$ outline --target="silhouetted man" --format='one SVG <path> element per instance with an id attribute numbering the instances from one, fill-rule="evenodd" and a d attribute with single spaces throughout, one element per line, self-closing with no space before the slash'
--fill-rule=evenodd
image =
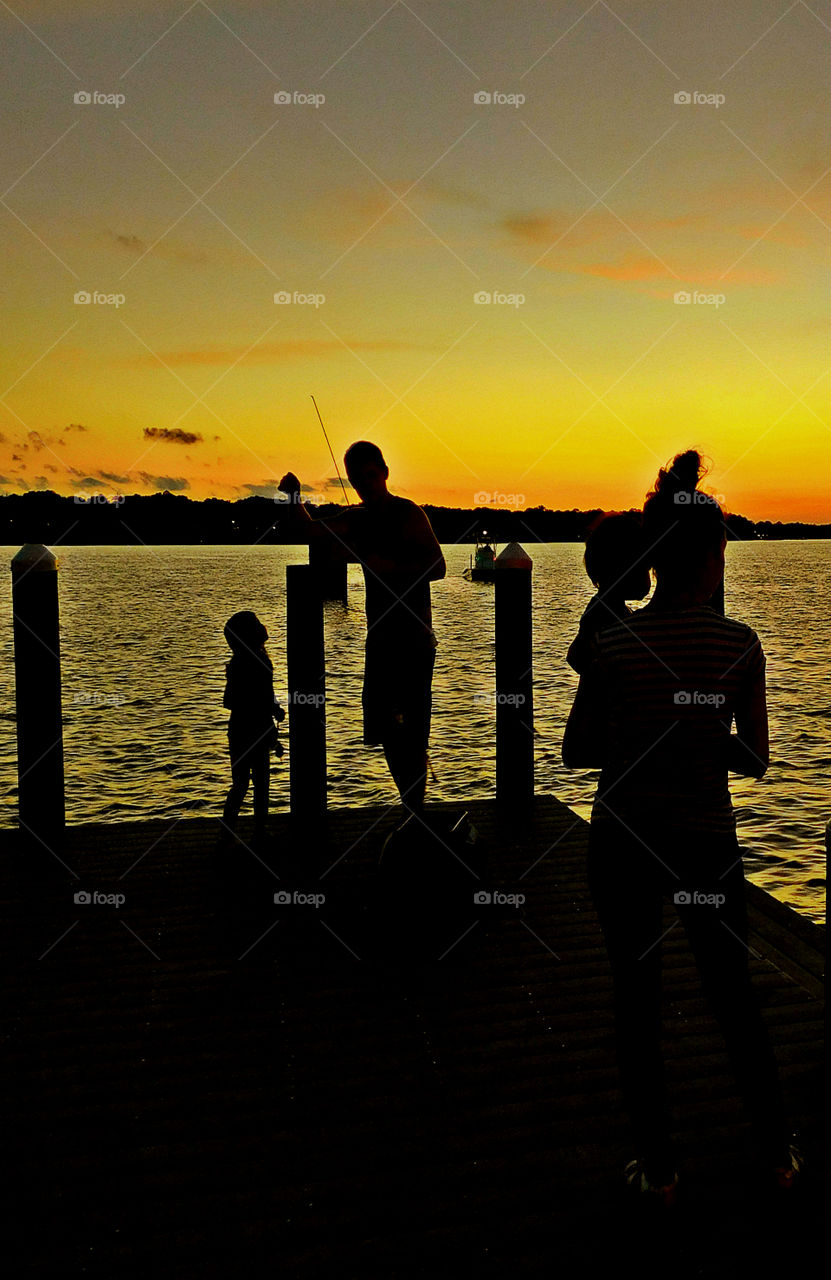
<path id="1" fill-rule="evenodd" d="M 389 472 L 379 447 L 363 440 L 351 445 L 344 457 L 347 476 L 362 502 L 331 520 L 313 519 L 299 498 L 301 482 L 290 472 L 280 481 L 279 488 L 291 497 L 290 510 L 295 521 L 305 523 L 309 538 L 325 538 L 362 564 L 365 578 L 367 629 L 363 694 L 364 742 L 368 745 L 382 744 L 389 768 L 405 807 L 419 813 L 424 805 L 431 710 L 431 689 L 436 647 L 432 623 L 430 582 L 446 576 L 445 559 L 425 513 L 413 501 L 391 494 L 386 486 Z"/>

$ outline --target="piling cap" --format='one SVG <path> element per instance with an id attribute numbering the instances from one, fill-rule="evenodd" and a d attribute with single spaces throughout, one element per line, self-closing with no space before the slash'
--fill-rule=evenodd
<path id="1" fill-rule="evenodd" d="M 495 560 L 495 565 L 501 568 L 518 568 L 530 570 L 532 566 L 532 561 L 526 552 L 518 542 L 514 541 L 507 544 L 505 548 L 499 553 Z"/>
<path id="2" fill-rule="evenodd" d="M 11 560 L 12 571 L 27 572 L 57 571 L 57 558 L 45 545 L 37 543 L 26 543 Z"/>

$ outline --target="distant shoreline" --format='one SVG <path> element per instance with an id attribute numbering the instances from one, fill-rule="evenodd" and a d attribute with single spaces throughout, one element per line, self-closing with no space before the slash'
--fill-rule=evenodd
<path id="1" fill-rule="evenodd" d="M 292 545 L 301 541 L 287 527 L 286 502 L 258 495 L 236 500 L 212 499 L 196 500 L 166 491 L 151 495 L 85 494 L 65 497 L 48 490 L 33 490 L 25 494 L 0 494 L 0 541 L 11 547 L 35 541 L 50 545 L 249 545 L 255 542 L 271 545 Z M 602 513 L 600 508 L 587 511 L 549 509 L 541 506 L 519 510 L 508 507 L 453 508 L 422 504 L 439 541 L 445 544 L 473 544 L 484 531 L 497 543 L 512 541 L 540 543 L 582 542 L 589 525 Z M 732 513 L 725 518 L 729 538 L 740 541 L 823 540 L 831 538 L 831 523 L 753 521 Z M 345 505 L 312 503 L 313 514 L 323 518 L 339 513 Z"/>

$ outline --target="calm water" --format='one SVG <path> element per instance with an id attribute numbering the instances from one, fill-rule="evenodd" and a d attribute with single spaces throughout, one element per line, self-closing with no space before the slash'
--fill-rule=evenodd
<path id="1" fill-rule="evenodd" d="M 267 623 L 278 696 L 285 695 L 285 564 L 305 557 L 297 547 L 67 547 L 60 550 L 61 613 L 68 820 L 72 823 L 219 813 L 229 781 L 222 697 L 227 650 L 221 628 L 231 612 L 250 607 Z M 831 773 L 831 541 L 732 544 L 728 545 L 727 612 L 755 627 L 767 652 L 772 749 L 771 769 L 761 782 L 739 779 L 731 784 L 751 879 L 814 919 L 824 919 L 824 830 L 831 813 L 828 796 Z M 434 624 L 439 640 L 431 753 L 436 779 L 428 793 L 437 800 L 494 795 L 494 722 L 485 698 L 493 692 L 493 588 L 463 581 L 469 547 L 445 547 L 449 576 L 433 586 Z M 563 658 L 591 592 L 578 543 L 534 546 L 536 779 L 538 791 L 553 793 L 587 817 L 597 777 L 594 772 L 568 772 L 559 760 L 562 729 L 578 680 Z M 349 605 L 326 604 L 327 704 L 331 806 L 397 802 L 380 750 L 362 747 L 360 704 L 364 632 L 362 572 L 355 564 L 349 567 Z M 3 654 L 0 736 L 0 825 L 16 823 L 11 605 L 8 587 L 3 596 L 0 632 Z M 273 765 L 272 808 L 283 811 L 288 806 L 288 767 L 285 761 Z"/>

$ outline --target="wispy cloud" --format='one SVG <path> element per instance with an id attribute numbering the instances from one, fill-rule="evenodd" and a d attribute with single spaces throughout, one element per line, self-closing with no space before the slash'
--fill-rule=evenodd
<path id="1" fill-rule="evenodd" d="M 773 243 L 791 248 L 806 248 L 816 241 L 818 232 L 824 235 L 820 226 L 812 218 L 810 227 L 808 224 L 797 226 L 787 220 L 771 228 L 770 223 L 754 223 L 735 226 L 734 231 L 742 238 L 753 242 L 763 239 L 769 243 Z"/>
<path id="2" fill-rule="evenodd" d="M 773 184 L 765 189 L 742 182 L 722 182 L 698 192 L 693 206 L 678 214 L 656 214 L 649 210 L 619 209 L 620 217 L 600 207 L 581 214 L 573 209 L 557 208 L 534 212 L 519 212 L 506 216 L 497 224 L 511 248 L 535 261 L 537 266 L 551 270 L 567 269 L 586 270 L 571 265 L 575 250 L 602 248 L 608 253 L 638 238 L 644 253 L 647 248 L 668 261 L 680 272 L 678 257 L 727 261 L 721 254 L 729 254 L 736 241 L 763 241 L 791 248 L 807 248 L 828 236 L 820 222 L 803 209 L 795 209 L 789 218 L 776 222 L 790 199 L 786 191 Z M 539 258 L 540 250 L 551 250 L 545 257 Z"/>
<path id="3" fill-rule="evenodd" d="M 264 497 L 270 499 L 276 499 L 282 496 L 276 486 L 276 482 L 268 480 L 256 483 L 246 483 L 237 487 L 239 491 L 251 496 L 255 496 Z"/>
<path id="4" fill-rule="evenodd" d="M 144 438 L 160 442 L 172 443 L 186 445 L 202 442 L 203 438 L 201 434 L 189 432 L 179 428 L 144 428 L 143 434 Z"/>
<path id="5" fill-rule="evenodd" d="M 705 285 L 720 283 L 724 285 L 723 269 L 719 266 L 704 266 L 698 263 L 686 270 L 679 265 L 676 277 L 670 276 L 663 264 L 652 256 L 629 253 L 614 261 L 576 264 L 564 268 L 561 264 L 556 269 L 585 274 L 626 282 L 681 280 L 686 283 Z M 728 278 L 730 284 L 772 284 L 783 278 L 782 274 L 768 270 L 748 268 L 731 271 Z"/>
<path id="6" fill-rule="evenodd" d="M 172 492 L 190 489 L 190 482 L 185 478 L 151 474 L 140 470 L 138 475 L 143 484 L 158 491 L 167 490 Z"/>
<path id="7" fill-rule="evenodd" d="M 226 263 L 232 261 L 247 265 L 246 256 L 231 249 L 213 250 L 209 252 L 203 248 L 186 244 L 173 238 L 167 237 L 160 239 L 154 236 L 148 241 L 134 233 L 115 232 L 109 229 L 99 235 L 98 240 L 103 240 L 119 252 L 137 259 L 147 254 L 170 261 L 200 265 L 216 260 Z"/>
<path id="8" fill-rule="evenodd" d="M 514 243 L 536 249 L 558 243 L 568 249 L 602 244 L 608 245 L 609 241 L 630 236 L 626 226 L 610 212 L 601 209 L 590 211 L 583 216 L 572 210 L 559 209 L 538 213 L 513 214 L 503 219 L 500 225 Z M 700 217 L 694 214 L 664 216 L 625 213 L 625 222 L 640 235 L 647 236 L 662 232 L 677 232 L 680 228 L 700 226 Z"/>
<path id="9" fill-rule="evenodd" d="M 111 233 L 116 244 L 129 251 L 141 255 L 147 251 L 147 245 L 137 235 L 128 235 Z"/>

